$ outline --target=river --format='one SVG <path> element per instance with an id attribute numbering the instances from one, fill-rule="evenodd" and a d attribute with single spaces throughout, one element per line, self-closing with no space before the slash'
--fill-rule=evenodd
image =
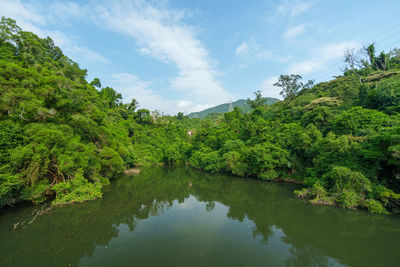
<path id="1" fill-rule="evenodd" d="M 0 210 L 0 266 L 192 266 L 400 266 L 400 217 L 370 214 L 364 211 L 354 211 L 325 206 L 314 206 L 304 200 L 295 198 L 291 192 L 299 186 L 293 184 L 271 183 L 223 175 L 211 174 L 184 167 L 150 167 L 142 169 L 139 175 L 121 177 L 105 188 L 103 198 L 86 203 L 53 208 L 51 213 L 41 216 L 23 228 L 12 229 L 15 223 L 32 220 L 32 211 L 39 208 L 28 205 Z"/>

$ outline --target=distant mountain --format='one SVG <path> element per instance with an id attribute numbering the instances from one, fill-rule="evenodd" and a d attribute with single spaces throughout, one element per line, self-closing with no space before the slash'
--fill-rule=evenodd
<path id="1" fill-rule="evenodd" d="M 189 119 L 190 118 L 204 118 L 208 115 L 213 113 L 222 114 L 228 112 L 229 112 L 230 107 L 230 103 L 226 103 L 213 107 L 209 108 L 199 112 L 195 112 L 188 114 Z M 241 99 L 234 102 L 232 102 L 232 107 L 239 107 L 243 113 L 247 113 L 251 111 L 251 107 L 247 104 L 247 100 L 243 99 Z M 265 101 L 267 105 L 271 105 L 281 100 L 274 98 L 265 97 Z"/>

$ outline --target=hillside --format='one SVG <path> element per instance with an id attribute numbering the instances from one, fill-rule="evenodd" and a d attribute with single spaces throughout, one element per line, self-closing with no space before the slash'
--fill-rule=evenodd
<path id="1" fill-rule="evenodd" d="M 202 119 L 206 117 L 207 115 L 215 113 L 220 114 L 222 114 L 230 111 L 230 103 L 226 103 L 220 105 L 203 110 L 204 111 L 195 112 L 188 114 L 189 119 L 190 118 L 198 118 Z M 232 103 L 232 108 L 239 107 L 243 113 L 248 113 L 251 111 L 251 107 L 248 105 L 247 100 L 243 99 L 240 99 Z M 274 98 L 265 97 L 265 104 L 270 105 L 271 105 L 281 100 Z"/>
<path id="2" fill-rule="evenodd" d="M 179 163 L 187 160 L 185 152 L 188 146 L 187 128 L 196 124 L 196 120 L 166 116 L 156 118 L 151 116 L 149 110 L 143 108 L 137 110 L 137 103 L 134 99 L 128 104 L 123 105 L 121 95 L 109 87 L 103 87 L 97 78 L 90 83 L 86 80 L 87 72 L 65 55 L 53 42 L 51 38 L 42 38 L 17 26 L 14 20 L 3 17 L 0 22 L 0 207 L 9 206 L 22 201 L 30 201 L 36 204 L 49 200 L 54 204 L 61 204 L 86 201 L 102 197 L 102 188 L 112 179 L 121 175 L 125 169 L 143 165 Z"/>
<path id="3" fill-rule="evenodd" d="M 357 69 L 350 65 L 344 73 L 332 80 L 314 85 L 309 82 L 302 84 L 300 75 L 281 75 L 282 90 L 285 94 L 285 99 L 269 107 L 258 105 L 256 99 L 253 103 L 253 110 L 248 114 L 242 114 L 236 110 L 225 114 L 214 126 L 206 125 L 196 133 L 189 161 L 191 166 L 213 172 L 224 172 L 243 177 L 256 177 L 260 180 L 293 182 L 303 184 L 305 188 L 294 192 L 297 196 L 307 199 L 313 204 L 332 205 L 350 209 L 367 209 L 371 212 L 380 213 L 399 213 L 400 207 L 400 50 L 389 54 L 382 52 L 376 57 L 373 44 L 368 47 L 369 55 L 363 66 Z"/>
<path id="4" fill-rule="evenodd" d="M 351 209 L 368 209 L 371 213 L 400 213 L 400 52 L 375 56 L 373 44 L 363 67 L 358 69 L 352 67 L 333 80 L 317 84 L 301 83 L 299 75 L 281 75 L 282 87 L 286 99 L 268 107 L 259 93 L 250 102 L 252 110 L 246 114 L 238 109 L 223 114 L 219 120 L 192 119 L 185 116 L 156 116 L 146 109 L 137 109 L 137 102 L 133 99 L 130 104 L 122 103 L 120 94 L 110 87 L 103 87 L 97 78 L 90 83 L 86 80 L 87 72 L 61 52 L 50 38 L 43 39 L 30 32 L 23 31 L 10 19 L 2 18 L 0 25 L 0 207 L 30 200 L 34 204 L 50 201 L 54 204 L 76 203 L 102 197 L 102 188 L 121 175 L 125 169 L 146 165 L 187 164 L 198 169 L 270 181 L 285 181 L 303 184 L 304 188 L 295 192 L 297 196 L 308 199 L 314 204 L 329 204 Z M 211 112 L 228 111 L 229 104 L 216 106 Z M 245 108 L 246 100 L 239 100 L 234 103 Z M 187 132 L 190 128 L 194 134 L 189 137 Z"/>

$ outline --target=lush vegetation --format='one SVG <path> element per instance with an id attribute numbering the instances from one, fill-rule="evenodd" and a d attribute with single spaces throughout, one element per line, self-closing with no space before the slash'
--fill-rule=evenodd
<path id="1" fill-rule="evenodd" d="M 29 200 L 37 204 L 52 198 L 55 205 L 89 200 L 102 196 L 102 187 L 125 170 L 137 166 L 160 164 L 186 164 L 211 172 L 224 172 L 238 176 L 253 177 L 264 180 L 289 181 L 303 183 L 305 188 L 294 193 L 315 203 L 338 205 L 345 208 L 363 208 L 380 213 L 398 212 L 400 208 L 400 84 L 400 51 L 376 56 L 373 45 L 365 48 L 365 54 L 346 53 L 348 66 L 343 75 L 331 81 L 314 85 L 312 81 L 302 84 L 300 75 L 282 75 L 276 85 L 281 87 L 285 100 L 268 107 L 258 91 L 255 99 L 246 101 L 253 110 L 245 115 L 239 108 L 211 119 L 191 119 L 180 113 L 176 116 L 166 116 L 140 108 L 134 99 L 128 104 L 122 102 L 121 95 L 109 87 L 102 87 L 99 78 L 87 83 L 85 71 L 63 54 L 50 38 L 42 39 L 32 33 L 23 31 L 10 19 L 2 18 L 0 28 L 0 206 L 9 205 L 22 200 Z M 193 130 L 193 138 L 186 133 Z"/>
<path id="2" fill-rule="evenodd" d="M 156 111 L 152 113 L 146 109 L 138 109 L 138 103 L 134 99 L 128 104 L 121 103 L 121 95 L 109 87 L 102 87 L 98 78 L 89 83 L 85 80 L 87 71 L 79 68 L 78 64 L 66 57 L 50 38 L 42 39 L 32 33 L 23 31 L 10 19 L 2 18 L 0 27 L 0 206 L 9 205 L 21 200 L 29 200 L 36 203 L 55 198 L 54 204 L 60 204 L 83 201 L 101 197 L 101 188 L 125 169 L 140 165 L 146 165 L 187 161 L 187 148 L 189 144 L 186 129 L 198 124 L 198 120 L 190 120 L 180 114 L 174 117 L 168 116 L 161 117 Z"/>
<path id="3" fill-rule="evenodd" d="M 190 161 L 191 165 L 212 172 L 223 171 L 234 175 L 256 177 L 263 180 L 282 180 L 303 183 L 305 188 L 294 193 L 309 200 L 313 203 L 336 205 L 346 208 L 366 208 L 372 212 L 381 213 L 398 212 L 400 207 L 400 108 L 400 55 L 399 50 L 377 57 L 369 52 L 374 51 L 373 45 L 366 48 L 368 58 L 360 61 L 363 65 L 358 68 L 350 64 L 343 75 L 331 81 L 313 85 L 312 81 L 302 84 L 300 75 L 282 75 L 276 85 L 281 87 L 285 100 L 269 107 L 261 104 L 257 100 L 260 96 L 256 93 L 256 99 L 251 101 L 253 109 L 250 114 L 243 114 L 236 109 L 232 112 L 226 114 L 218 124 L 201 128 L 194 138 Z M 380 60 L 385 60 L 384 64 L 376 64 Z"/>

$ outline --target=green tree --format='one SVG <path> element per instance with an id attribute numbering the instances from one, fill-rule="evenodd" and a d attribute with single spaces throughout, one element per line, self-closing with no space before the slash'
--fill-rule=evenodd
<path id="1" fill-rule="evenodd" d="M 255 109 L 264 105 L 265 105 L 265 98 L 262 97 L 261 91 L 257 90 L 259 91 L 254 92 L 255 98 L 256 99 L 252 100 L 249 97 L 247 100 L 248 105 L 253 109 Z"/>
<path id="2" fill-rule="evenodd" d="M 103 98 L 104 103 L 110 108 L 113 108 L 119 105 L 119 104 L 122 99 L 122 98 L 121 94 L 116 92 L 113 88 L 108 87 L 104 87 L 100 92 L 100 96 L 102 100 Z"/>
<path id="3" fill-rule="evenodd" d="M 99 79 L 98 78 L 94 78 L 92 82 L 90 83 L 91 85 L 100 89 L 101 87 L 101 83 Z"/>
<path id="4" fill-rule="evenodd" d="M 182 120 L 184 118 L 184 114 L 182 112 L 178 112 L 177 116 L 176 117 L 177 119 Z"/>
<path id="5" fill-rule="evenodd" d="M 282 89 L 283 90 L 279 93 L 285 98 L 283 99 L 293 99 L 298 93 L 300 89 L 308 89 L 312 88 L 313 84 L 313 80 L 309 80 L 306 84 L 303 84 L 300 80 L 303 78 L 299 75 L 295 74 L 290 74 L 292 75 L 282 75 L 278 78 L 278 82 L 274 83 L 274 86 L 281 87 Z"/>

